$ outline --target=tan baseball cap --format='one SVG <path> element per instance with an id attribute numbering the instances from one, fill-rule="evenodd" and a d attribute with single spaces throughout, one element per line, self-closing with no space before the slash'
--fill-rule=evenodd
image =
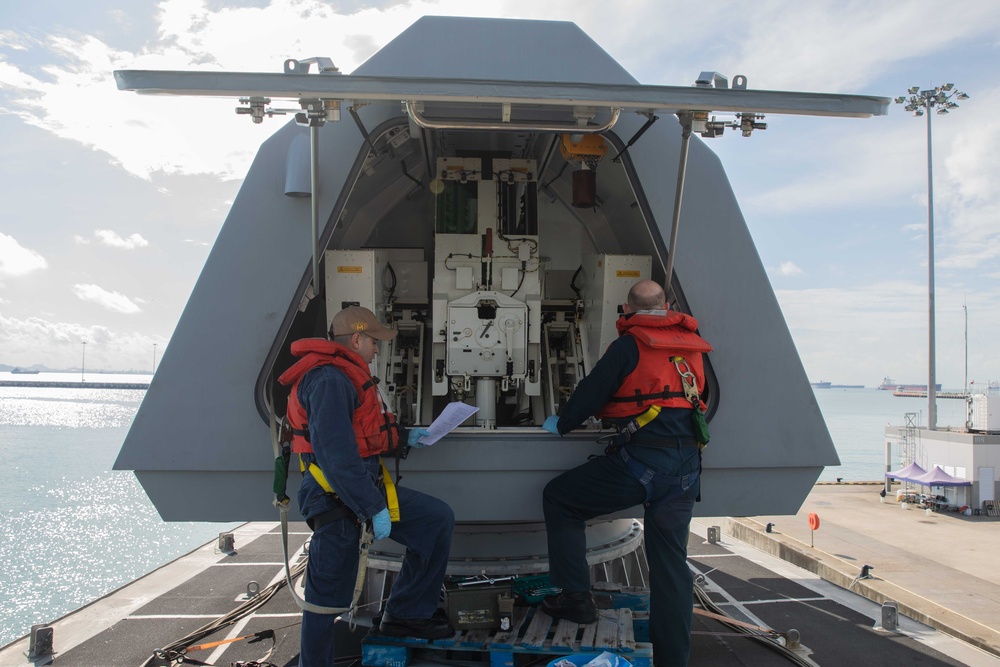
<path id="1" fill-rule="evenodd" d="M 332 320 L 331 331 L 332 336 L 349 335 L 355 333 L 362 333 L 378 340 L 391 340 L 398 334 L 398 330 L 393 329 L 383 326 L 369 309 L 358 306 L 349 306 L 336 314 Z"/>

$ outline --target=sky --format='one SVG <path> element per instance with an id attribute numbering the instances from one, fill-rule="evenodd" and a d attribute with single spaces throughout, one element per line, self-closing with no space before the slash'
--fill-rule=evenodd
<path id="1" fill-rule="evenodd" d="M 963 387 L 967 349 L 968 379 L 980 385 L 1000 378 L 1000 117 L 991 110 L 1000 98 L 1000 4 L 992 0 L 935 1 L 761 0 L 753 4 L 724 0 L 698 6 L 667 0 L 599 2 L 592 0 L 473 1 L 165 0 L 157 3 L 132 0 L 35 0 L 0 4 L 0 364 L 79 369 L 85 349 L 87 370 L 149 370 L 164 349 L 258 146 L 286 121 L 273 119 L 257 126 L 234 114 L 234 100 L 146 97 L 116 90 L 112 74 L 116 68 L 280 72 L 285 59 L 327 55 L 347 74 L 422 15 L 484 16 L 574 21 L 643 84 L 690 85 L 706 69 L 747 77 L 749 88 L 899 96 L 912 86 L 930 88 L 951 82 L 971 97 L 946 116 L 933 115 L 934 216 L 937 378 L 947 389 Z M 725 168 L 810 379 L 875 386 L 886 376 L 905 383 L 926 383 L 928 347 L 927 123 L 893 104 L 887 116 L 867 120 L 768 116 L 768 129 L 744 138 L 732 132 L 708 141 Z"/>

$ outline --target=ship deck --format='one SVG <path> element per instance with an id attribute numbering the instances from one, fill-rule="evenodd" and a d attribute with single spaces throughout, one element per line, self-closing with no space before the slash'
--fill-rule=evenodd
<path id="1" fill-rule="evenodd" d="M 879 503 L 877 486 L 817 486 L 798 516 L 731 520 L 700 519 L 692 525 L 688 559 L 709 597 L 735 619 L 783 632 L 798 630 L 802 646 L 798 653 L 818 665 L 873 664 L 970 665 L 1000 667 L 1000 644 L 993 644 L 1000 617 L 1000 582 L 992 555 L 1000 548 L 1000 521 L 987 517 L 975 522 L 956 517 L 902 511 L 893 503 Z M 262 589 L 283 577 L 278 524 L 253 522 L 234 530 L 236 553 L 219 553 L 215 541 L 52 623 L 56 664 L 69 667 L 143 666 L 154 651 L 227 614 L 245 599 L 248 582 L 257 581 Z M 714 620 L 695 615 L 690 666 L 759 667 L 790 664 L 786 657 Z M 273 629 L 275 635 L 274 650 L 266 660 L 280 667 L 297 665 L 300 613 L 287 590 L 282 589 L 253 612 L 197 641 L 202 644 Z M 190 658 L 218 666 L 263 659 L 271 641 L 252 643 L 240 641 L 189 654 Z M 881 620 L 881 605 L 858 593 L 877 599 L 881 594 L 900 603 L 900 628 L 896 633 L 874 629 Z M 345 666 L 360 657 L 363 626 L 353 633 L 341 622 L 339 642 Z M 425 650 L 412 665 L 429 664 L 428 655 L 468 667 L 471 658 L 489 665 L 489 655 Z M 28 640 L 24 638 L 0 649 L 0 667 L 27 664 Z M 289 549 L 298 550 L 309 536 L 304 524 L 294 524 Z M 811 548 L 805 516 L 816 511 L 823 517 Z M 872 564 L 874 579 L 850 583 L 862 564 Z M 522 666 L 547 663 L 552 654 L 528 652 Z M 908 530 L 901 546 L 892 544 L 892 534 L 902 528 Z M 709 527 L 722 527 L 718 543 L 707 541 Z M 776 552 L 801 567 L 764 553 Z M 904 611 L 938 628 L 902 616 Z M 776 523 L 775 532 L 765 533 L 766 522 Z M 757 548 L 731 536 L 735 531 Z M 951 544 L 969 545 L 959 552 Z"/>

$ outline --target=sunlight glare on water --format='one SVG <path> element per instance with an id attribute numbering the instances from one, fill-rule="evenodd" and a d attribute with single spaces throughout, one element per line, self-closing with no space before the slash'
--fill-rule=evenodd
<path id="1" fill-rule="evenodd" d="M 110 470 L 145 391 L 137 390 L 0 387 L 0 454 L 5 462 L 7 483 L 0 486 L 0 646 L 26 634 L 32 624 L 50 622 L 200 546 L 236 524 L 162 522 L 132 472 Z"/>
<path id="2" fill-rule="evenodd" d="M 4 408 L 0 413 L 0 426 L 29 426 L 83 428 L 103 428 L 128 427 L 131 423 L 140 400 L 144 392 L 135 390 L 48 388 L 43 387 L 27 387 L 23 388 L 0 388 L 4 393 Z M 13 396 L 8 396 L 7 392 L 18 392 Z"/>

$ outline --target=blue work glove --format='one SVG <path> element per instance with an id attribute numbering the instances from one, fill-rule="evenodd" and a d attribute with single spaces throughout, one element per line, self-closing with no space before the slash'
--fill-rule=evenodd
<path id="1" fill-rule="evenodd" d="M 417 448 L 426 446 L 426 443 L 418 442 L 419 438 L 430 435 L 429 430 L 421 428 L 413 428 L 408 431 L 408 439 L 407 444 L 412 447 Z"/>
<path id="2" fill-rule="evenodd" d="M 373 531 L 375 539 L 379 540 L 389 537 L 391 530 L 391 521 L 388 509 L 387 508 L 380 511 L 372 517 L 372 521 Z"/>
<path id="3" fill-rule="evenodd" d="M 558 424 L 559 417 L 555 415 L 547 417 L 545 421 L 542 426 L 544 430 L 554 434 L 559 435 Z"/>

